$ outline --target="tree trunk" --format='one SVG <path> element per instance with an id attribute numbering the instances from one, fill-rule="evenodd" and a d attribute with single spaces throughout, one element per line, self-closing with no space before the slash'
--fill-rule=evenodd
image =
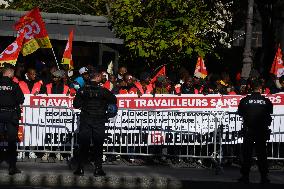
<path id="1" fill-rule="evenodd" d="M 252 42 L 252 31 L 253 25 L 252 27 L 253 18 L 253 14 L 254 0 L 248 0 L 248 7 L 246 23 L 246 31 L 245 46 L 243 56 L 243 65 L 241 74 L 241 78 L 247 80 L 249 77 L 252 67 L 253 63 L 252 56 L 252 48 L 251 50 Z"/>

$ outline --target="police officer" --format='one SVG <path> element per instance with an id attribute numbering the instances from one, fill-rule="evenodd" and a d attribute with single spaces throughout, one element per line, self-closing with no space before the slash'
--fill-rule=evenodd
<path id="1" fill-rule="evenodd" d="M 266 147 L 266 141 L 269 140 L 270 132 L 269 127 L 271 123 L 272 119 L 270 114 L 274 113 L 273 112 L 273 106 L 270 100 L 261 95 L 262 89 L 261 83 L 259 81 L 255 81 L 252 86 L 253 90 L 252 94 L 248 95 L 241 100 L 238 107 L 238 111 L 239 115 L 243 117 L 243 141 L 242 156 L 243 156 L 241 168 L 241 174 L 242 176 L 239 180 L 240 182 L 249 183 L 249 175 L 251 164 L 253 146 L 255 142 L 258 167 L 261 174 L 261 183 L 270 183 L 269 179 L 267 178 L 268 172 L 268 167 Z"/>
<path id="2" fill-rule="evenodd" d="M 14 76 L 14 70 L 11 68 L 3 68 L 3 76 L 0 80 L 0 123 L 5 127 L 5 131 L 7 136 L 8 143 L 8 147 L 9 169 L 9 174 L 12 175 L 22 172 L 16 168 L 16 162 L 17 158 L 16 145 L 18 138 L 18 130 L 20 111 L 20 106 L 24 101 L 24 96 L 19 86 L 15 82 L 11 81 Z"/>
<path id="3" fill-rule="evenodd" d="M 86 162 L 89 152 L 91 138 L 94 146 L 93 150 L 94 158 L 95 167 L 94 176 L 105 176 L 105 173 L 102 168 L 103 146 L 104 141 L 105 137 L 105 123 L 108 117 L 107 110 L 109 104 L 116 104 L 117 100 L 115 96 L 108 90 L 99 85 L 101 84 L 102 77 L 101 73 L 95 73 L 91 74 L 91 81 L 82 88 L 79 89 L 74 99 L 73 104 L 74 108 L 81 108 L 79 131 L 79 147 L 78 166 L 74 173 L 76 175 L 84 175 L 83 163 Z"/>

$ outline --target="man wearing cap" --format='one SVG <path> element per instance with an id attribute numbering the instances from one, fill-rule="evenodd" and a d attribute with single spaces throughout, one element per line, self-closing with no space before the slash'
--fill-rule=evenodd
<path id="1" fill-rule="evenodd" d="M 69 88 L 66 84 L 65 86 L 63 79 L 65 74 L 64 70 L 57 70 L 52 73 L 52 82 L 46 85 L 46 93 L 49 94 L 68 94 L 69 92 Z"/>
<path id="2" fill-rule="evenodd" d="M 102 74 L 97 72 L 96 72 L 91 75 L 91 81 L 82 88 L 78 90 L 73 102 L 74 108 L 81 109 L 80 117 L 79 134 L 79 149 L 78 166 L 74 173 L 76 175 L 84 175 L 84 170 L 83 168 L 84 164 L 88 158 L 91 138 L 94 146 L 93 151 L 94 159 L 95 167 L 94 176 L 105 176 L 105 173 L 102 168 L 103 149 L 103 145 L 105 137 L 105 123 L 109 117 L 107 113 L 108 106 L 111 104 L 116 105 L 117 101 L 116 96 L 114 95 L 108 90 L 100 85 L 102 78 Z"/>
<path id="3" fill-rule="evenodd" d="M 73 84 L 73 88 L 77 90 L 82 87 L 84 87 L 85 83 L 89 80 L 89 74 L 88 70 L 89 72 L 88 68 L 84 67 L 83 67 L 79 69 L 79 72 L 80 76 L 75 79 Z"/>

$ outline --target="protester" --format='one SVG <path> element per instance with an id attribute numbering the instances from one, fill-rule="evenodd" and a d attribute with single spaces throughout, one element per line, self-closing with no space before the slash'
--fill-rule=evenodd
<path id="1" fill-rule="evenodd" d="M 106 81 L 103 85 L 104 87 L 110 91 L 115 94 L 118 94 L 119 88 L 118 90 L 119 86 L 118 88 L 117 77 L 116 79 L 115 75 L 111 74 L 109 76 L 109 80 Z"/>
<path id="2" fill-rule="evenodd" d="M 124 79 L 124 76 L 127 72 L 127 68 L 125 66 L 121 66 L 123 67 L 120 67 L 118 71 L 118 75 L 117 78 L 119 82 Z"/>
<path id="3" fill-rule="evenodd" d="M 68 94 L 69 92 L 69 88 L 66 84 L 65 85 L 63 80 L 65 72 L 62 70 L 58 70 L 52 73 L 52 82 L 46 85 L 46 93 L 49 94 Z"/>
<path id="4" fill-rule="evenodd" d="M 24 94 L 35 94 L 33 95 L 42 94 L 44 91 L 43 82 L 40 80 L 38 80 L 36 79 L 37 75 L 36 70 L 32 68 L 29 68 L 25 76 L 26 78 L 18 83 L 21 89 Z"/>
<path id="5" fill-rule="evenodd" d="M 89 75 L 88 68 L 84 67 L 83 67 L 79 69 L 79 74 L 81 75 L 74 79 L 74 81 L 72 87 L 73 88 L 77 90 L 82 87 L 84 87 L 85 83 L 89 80 Z"/>
<path id="6" fill-rule="evenodd" d="M 152 83 L 150 83 L 151 78 L 149 73 L 147 72 L 142 72 L 140 76 L 140 81 L 137 81 L 134 83 L 138 90 L 137 92 L 142 95 L 145 94 L 152 94 L 153 92 L 153 87 Z"/>

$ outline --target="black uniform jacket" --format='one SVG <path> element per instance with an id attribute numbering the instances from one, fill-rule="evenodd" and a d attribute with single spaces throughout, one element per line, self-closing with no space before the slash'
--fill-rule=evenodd
<path id="1" fill-rule="evenodd" d="M 106 119 L 107 117 L 106 111 L 109 104 L 116 104 L 117 102 L 116 96 L 113 94 L 108 90 L 94 83 L 89 83 L 91 84 L 86 84 L 83 88 L 79 89 L 74 99 L 73 103 L 73 107 L 78 109 L 81 108 L 81 116 L 83 115 L 84 117 L 100 119 Z"/>
<path id="2" fill-rule="evenodd" d="M 24 103 L 24 95 L 22 91 L 19 86 L 8 77 L 3 77 L 1 78 L 0 79 L 0 109 L 12 109 L 19 108 L 19 105 Z"/>
<path id="3" fill-rule="evenodd" d="M 253 93 L 250 95 L 248 95 L 242 99 L 241 100 L 238 107 L 238 111 L 239 115 L 243 117 L 244 121 L 244 126 L 245 126 L 252 129 L 261 129 L 259 130 L 266 129 L 271 123 L 271 115 L 269 115 L 273 113 L 273 106 L 271 102 L 268 98 L 266 98 L 259 93 Z"/>

